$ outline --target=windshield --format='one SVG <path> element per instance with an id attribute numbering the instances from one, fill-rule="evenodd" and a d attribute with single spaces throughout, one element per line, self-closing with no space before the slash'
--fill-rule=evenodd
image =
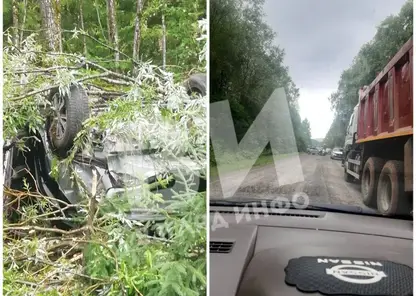
<path id="1" fill-rule="evenodd" d="M 351 213 L 357 208 L 374 210 L 381 216 L 400 217 L 392 200 L 400 200 L 404 214 L 411 216 L 413 192 L 410 175 L 389 180 L 390 172 L 404 172 L 405 163 L 412 159 L 402 153 L 412 141 L 412 110 L 393 111 L 393 106 L 413 106 L 402 98 L 413 97 L 410 83 L 413 73 L 409 61 L 412 45 L 410 39 L 413 35 L 413 2 L 404 0 L 392 1 L 387 0 L 358 2 L 321 0 L 311 2 L 274 0 L 256 1 L 210 0 L 210 197 L 211 201 L 246 201 L 282 198 L 311 205 L 351 206 Z M 403 89 L 403 97 L 384 82 L 392 68 L 399 69 L 407 78 L 397 81 L 398 89 Z M 396 140 L 400 127 L 409 130 L 399 144 Z M 354 108 L 360 102 L 357 116 L 351 118 Z M 380 96 L 379 101 L 371 101 L 375 92 Z M 395 116 L 397 125 L 394 129 L 390 124 Z M 381 145 L 379 139 L 387 139 Z"/>

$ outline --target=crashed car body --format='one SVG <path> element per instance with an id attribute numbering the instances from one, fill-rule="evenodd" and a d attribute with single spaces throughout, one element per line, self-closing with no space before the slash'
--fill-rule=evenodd
<path id="1" fill-rule="evenodd" d="M 56 99 L 57 92 L 52 92 L 50 97 L 54 111 L 54 116 L 46 120 L 45 130 L 23 131 L 19 138 L 24 140 L 26 148 L 22 151 L 13 143 L 3 148 L 4 162 L 4 187 L 24 191 L 25 184 L 43 195 L 52 197 L 65 203 L 75 204 L 80 202 L 85 197 L 85 193 L 91 196 L 100 191 L 107 198 L 115 198 L 128 194 L 128 196 L 139 200 L 145 187 L 150 191 L 159 193 L 168 205 L 172 195 L 172 190 L 182 186 L 177 182 L 175 166 L 187 169 L 180 172 L 182 176 L 186 176 L 187 180 L 191 179 L 191 189 L 198 191 L 206 191 L 206 180 L 202 172 L 204 168 L 199 167 L 193 160 L 185 155 L 163 160 L 169 162 L 169 171 L 159 165 L 154 149 L 123 139 L 101 136 L 104 140 L 90 149 L 76 153 L 69 167 L 52 174 L 52 165 L 56 157 L 65 158 L 73 144 L 74 140 L 82 125 L 89 115 L 87 96 L 81 86 L 71 87 L 70 96 L 66 96 L 63 100 Z M 199 74 L 190 77 L 185 86 L 189 94 L 196 92 L 205 97 L 205 74 Z M 155 219 L 155 213 L 149 208 L 138 208 L 128 214 L 130 219 L 141 220 Z M 161 176 L 165 178 L 169 176 L 169 182 L 163 186 L 158 185 Z M 81 183 L 74 182 L 74 170 Z M 130 126 L 130 130 L 134 130 L 135 126 Z"/>

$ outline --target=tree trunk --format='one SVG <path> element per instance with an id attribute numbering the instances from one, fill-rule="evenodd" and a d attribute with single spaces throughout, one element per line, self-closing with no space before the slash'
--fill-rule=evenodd
<path id="1" fill-rule="evenodd" d="M 115 52 L 115 56 L 116 64 L 118 64 L 119 60 L 119 52 L 118 35 L 117 26 L 116 15 L 115 0 L 107 0 L 107 16 L 108 30 L 109 40 L 114 48 Z"/>
<path id="2" fill-rule="evenodd" d="M 141 39 L 141 32 L 140 19 L 141 13 L 143 6 L 143 1 L 145 0 L 137 0 L 136 12 L 135 23 L 134 39 L 133 50 L 133 59 L 138 60 L 139 60 L 140 45 Z"/>
<path id="3" fill-rule="evenodd" d="M 40 0 L 40 8 L 42 19 L 42 25 L 47 43 L 49 50 L 54 51 L 62 51 L 62 46 L 61 31 L 60 27 L 61 23 L 60 10 L 60 0 Z"/>
<path id="4" fill-rule="evenodd" d="M 83 0 L 80 0 L 79 2 L 80 20 L 80 25 L 82 30 L 85 31 L 84 26 L 83 9 Z M 86 37 L 87 36 L 83 35 L 83 53 L 86 58 L 87 55 L 87 50 Z"/>
<path id="5" fill-rule="evenodd" d="M 13 30 L 13 37 L 12 35 L 13 40 L 13 44 L 18 48 L 19 48 L 19 31 L 18 33 L 19 27 L 19 17 L 17 0 L 13 0 L 12 3 L 12 12 Z"/>
<path id="6" fill-rule="evenodd" d="M 23 18 L 21 23 L 20 40 L 19 38 L 20 42 L 19 40 L 20 43 L 23 41 L 24 35 L 23 35 L 25 27 L 27 14 L 27 0 L 24 0 L 23 11 Z"/>
<path id="7" fill-rule="evenodd" d="M 98 23 L 101 30 L 102 35 L 103 39 L 107 41 L 108 43 L 107 37 L 105 36 L 103 27 L 101 21 L 100 13 L 99 10 L 99 6 L 97 2 L 95 0 L 94 2 L 94 6 L 96 10 Z"/>
<path id="8" fill-rule="evenodd" d="M 59 50 L 61 53 L 63 50 L 62 36 L 61 29 L 61 6 L 60 1 L 62 0 L 54 0 L 55 7 L 54 5 L 56 18 L 57 25 L 56 29 L 57 35 L 59 36 L 58 40 Z"/>
<path id="9" fill-rule="evenodd" d="M 165 16 L 166 15 L 162 14 L 162 61 L 163 59 L 162 66 L 162 67 L 164 71 L 166 67 L 166 29 L 165 20 Z"/>

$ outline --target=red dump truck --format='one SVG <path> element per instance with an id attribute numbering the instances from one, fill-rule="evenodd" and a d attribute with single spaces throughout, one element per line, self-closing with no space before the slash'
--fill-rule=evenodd
<path id="1" fill-rule="evenodd" d="M 359 99 L 348 124 L 344 150 L 344 179 L 348 182 L 360 181 L 363 203 L 370 207 L 376 208 L 382 214 L 387 216 L 394 215 L 405 215 L 411 213 L 413 201 L 413 54 L 413 41 L 411 37 L 389 62 L 382 71 L 371 84 L 360 89 L 358 94 Z"/>

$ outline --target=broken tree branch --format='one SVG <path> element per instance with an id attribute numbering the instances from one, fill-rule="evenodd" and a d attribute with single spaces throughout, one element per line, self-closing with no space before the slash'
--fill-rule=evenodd
<path id="1" fill-rule="evenodd" d="M 16 101 L 21 100 L 28 97 L 45 92 L 46 92 L 59 87 L 59 85 L 53 85 L 39 90 L 33 91 L 17 97 L 9 99 L 12 101 Z M 107 73 L 96 74 L 84 77 L 76 80 L 76 82 L 80 82 L 93 79 L 105 77 L 110 75 L 110 73 L 106 72 Z"/>
<path id="2" fill-rule="evenodd" d="M 36 226 L 18 226 L 16 227 L 7 227 L 3 228 L 4 233 L 5 232 L 10 231 L 28 231 L 47 232 L 58 233 L 64 235 L 70 235 L 82 232 L 88 229 L 85 228 L 87 227 L 78 228 L 80 229 L 71 230 L 67 231 L 56 228 L 48 228 Z"/>
<path id="3" fill-rule="evenodd" d="M 41 69 L 27 70 L 20 70 L 14 71 L 11 73 L 19 75 L 20 74 L 39 73 L 52 72 L 56 70 L 64 69 L 69 70 L 76 70 L 82 68 L 82 66 L 72 66 L 74 67 L 68 66 L 57 66 L 53 67 Z"/>

